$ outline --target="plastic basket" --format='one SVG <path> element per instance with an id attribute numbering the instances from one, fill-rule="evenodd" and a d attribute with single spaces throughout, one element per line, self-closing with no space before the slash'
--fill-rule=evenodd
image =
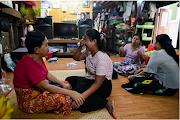
<path id="1" fill-rule="evenodd" d="M 153 22 L 144 22 L 144 25 L 153 25 Z"/>
<path id="2" fill-rule="evenodd" d="M 123 23 L 123 18 L 113 18 L 109 20 L 109 23 L 110 25 L 114 24 Z"/>

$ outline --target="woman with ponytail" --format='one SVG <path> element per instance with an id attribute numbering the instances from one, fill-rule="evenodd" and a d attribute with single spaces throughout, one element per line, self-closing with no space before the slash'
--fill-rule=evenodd
<path id="1" fill-rule="evenodd" d="M 77 61 L 82 60 L 86 60 L 86 67 L 87 71 L 85 77 L 73 76 L 66 78 L 67 81 L 72 85 L 72 89 L 79 92 L 83 96 L 85 100 L 83 104 L 79 105 L 74 102 L 72 104 L 72 108 L 78 110 L 83 113 L 89 112 L 101 109 L 105 107 L 106 107 L 110 115 L 114 116 L 114 101 L 112 100 L 106 100 L 107 97 L 111 94 L 112 86 L 111 80 L 112 78 L 113 67 L 112 62 L 105 50 L 104 43 L 104 41 L 101 41 L 99 32 L 93 29 L 89 29 L 83 37 L 78 48 L 74 54 L 73 59 Z M 82 48 L 85 44 L 86 48 L 86 49 L 82 50 Z"/>
<path id="2" fill-rule="evenodd" d="M 123 88 L 132 93 L 143 94 L 141 93 L 146 93 L 156 95 L 170 96 L 175 94 L 179 88 L 179 57 L 177 56 L 175 51 L 172 45 L 171 44 L 171 40 L 168 35 L 164 34 L 163 34 L 156 36 L 156 41 L 154 41 L 153 47 L 158 51 L 153 52 L 149 61 L 147 65 L 143 70 L 136 74 L 128 77 L 130 81 L 129 83 L 125 84 L 122 85 Z M 141 76 L 143 75 L 144 77 Z"/>

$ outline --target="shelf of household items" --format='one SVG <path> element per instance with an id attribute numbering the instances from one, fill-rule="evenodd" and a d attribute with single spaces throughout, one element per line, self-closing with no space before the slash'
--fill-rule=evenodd
<path id="1" fill-rule="evenodd" d="M 33 20 L 23 19 L 19 19 L 18 22 L 18 27 L 21 27 L 22 24 L 31 25 L 35 25 L 37 23 Z"/>
<path id="2" fill-rule="evenodd" d="M 116 24 L 123 23 L 123 18 L 121 17 L 119 18 L 115 18 L 109 19 L 109 24 L 111 25 Z"/>
<path id="3" fill-rule="evenodd" d="M 4 1 L 0 1 L 0 9 L 2 13 L 5 13 L 9 15 L 13 16 L 17 18 L 21 18 L 22 16 L 20 12 L 18 11 L 17 11 L 10 6 L 7 5 L 2 2 Z"/>
<path id="4" fill-rule="evenodd" d="M 68 49 L 68 43 L 69 45 L 76 44 L 76 48 L 77 47 L 77 43 L 81 41 L 78 39 L 75 40 L 71 39 L 48 39 L 48 43 L 52 44 L 53 43 L 57 44 L 60 43 L 61 45 L 61 43 L 64 45 L 60 46 L 62 50 L 59 50 L 62 52 L 57 52 L 53 53 L 53 56 L 70 56 L 74 55 L 75 48 L 73 47 L 71 48 L 70 46 Z M 57 47 L 58 49 L 58 46 L 51 46 L 56 48 Z M 71 51 L 72 48 L 74 51 Z M 62 47 L 65 46 L 67 47 Z"/>

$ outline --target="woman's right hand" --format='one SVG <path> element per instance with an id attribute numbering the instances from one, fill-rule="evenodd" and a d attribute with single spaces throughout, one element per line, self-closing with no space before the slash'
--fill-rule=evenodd
<path id="1" fill-rule="evenodd" d="M 134 75 L 136 75 L 144 69 L 141 68 L 139 69 L 134 72 Z"/>
<path id="2" fill-rule="evenodd" d="M 120 52 L 124 52 L 124 47 L 122 45 L 120 48 Z"/>
<path id="3" fill-rule="evenodd" d="M 121 46 L 119 52 L 120 57 L 121 55 L 121 53 L 124 52 L 124 48 L 125 47 Z"/>
<path id="4" fill-rule="evenodd" d="M 82 38 L 80 42 L 80 46 L 83 47 L 85 44 L 85 39 L 83 35 Z"/>
<path id="5" fill-rule="evenodd" d="M 75 91 L 72 91 L 71 96 L 70 97 L 75 101 L 78 106 L 79 106 L 83 104 L 85 100 L 83 96 L 79 93 Z"/>

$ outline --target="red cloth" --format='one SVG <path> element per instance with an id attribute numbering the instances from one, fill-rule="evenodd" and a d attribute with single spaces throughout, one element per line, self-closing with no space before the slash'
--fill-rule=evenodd
<path id="1" fill-rule="evenodd" d="M 153 44 L 149 44 L 148 47 L 147 52 L 149 51 L 156 50 L 153 48 Z"/>
<path id="2" fill-rule="evenodd" d="M 24 4 L 31 5 L 32 5 L 36 6 L 35 2 L 31 1 L 24 1 Z"/>
<path id="3" fill-rule="evenodd" d="M 41 64 L 39 64 L 30 57 L 26 55 L 17 63 L 17 64 L 14 70 L 14 77 L 13 82 L 15 87 L 24 88 L 32 88 L 34 85 L 35 84 L 44 80 L 47 78 L 48 71 L 42 59 L 41 60 Z"/>

